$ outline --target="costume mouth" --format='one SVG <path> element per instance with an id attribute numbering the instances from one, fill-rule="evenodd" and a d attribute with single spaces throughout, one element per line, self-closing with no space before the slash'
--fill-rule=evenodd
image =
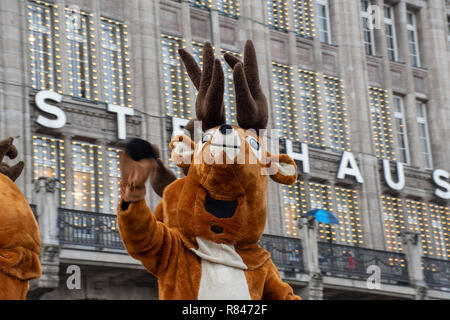
<path id="1" fill-rule="evenodd" d="M 215 200 L 208 195 L 207 196 L 205 200 L 204 206 L 206 210 L 207 211 L 216 217 L 221 219 L 225 218 L 229 218 L 233 217 L 236 211 L 238 205 L 238 201 L 237 200 L 229 201 Z"/>

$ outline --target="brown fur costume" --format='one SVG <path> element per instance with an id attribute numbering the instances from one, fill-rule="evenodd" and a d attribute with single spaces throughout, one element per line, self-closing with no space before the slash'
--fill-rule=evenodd
<path id="1" fill-rule="evenodd" d="M 39 260 L 39 256 L 41 245 L 40 235 L 37 223 L 30 208 L 25 198 L 14 182 L 21 174 L 24 165 L 22 161 L 12 167 L 1 161 L 5 155 L 12 159 L 17 156 L 17 151 L 12 143 L 14 139 L 10 138 L 0 142 L 0 259 L 0 300 L 14 300 L 25 299 L 28 289 L 28 281 L 41 276 L 41 270 Z"/>
<path id="2" fill-rule="evenodd" d="M 266 219 L 266 192 L 268 174 L 274 181 L 285 184 L 292 184 L 297 178 L 295 162 L 286 155 L 273 156 L 266 150 L 260 137 L 249 129 L 264 129 L 267 125 L 267 103 L 260 86 L 254 45 L 249 41 L 246 45 L 244 63 L 226 56 L 226 60 L 234 69 L 237 109 L 239 127 L 225 125 L 223 102 L 224 78 L 220 62 L 215 58 L 210 43 L 205 43 L 203 60 L 204 70 L 200 70 L 192 56 L 181 49 L 180 54 L 195 85 L 199 90 L 196 105 L 197 118 L 201 121 L 205 132 L 204 141 L 195 143 L 186 135 L 180 135 L 171 141 L 172 157 L 180 168 L 189 168 L 187 176 L 172 183 L 164 189 L 164 183 L 157 189 L 164 190 L 163 199 L 153 215 L 145 202 L 145 182 L 158 166 L 158 158 L 150 144 L 141 140 L 134 140 L 128 144 L 121 158 L 122 177 L 121 184 L 121 200 L 118 211 L 119 228 L 124 244 L 131 256 L 140 260 L 147 269 L 159 279 L 160 299 L 299 299 L 288 284 L 283 282 L 267 251 L 257 244 L 264 230 Z M 233 147 L 223 147 L 229 140 L 221 140 L 218 153 L 217 140 L 228 136 L 227 129 L 235 139 Z M 238 163 L 238 159 L 244 159 L 245 164 Z M 227 148 L 234 150 L 231 157 Z"/>

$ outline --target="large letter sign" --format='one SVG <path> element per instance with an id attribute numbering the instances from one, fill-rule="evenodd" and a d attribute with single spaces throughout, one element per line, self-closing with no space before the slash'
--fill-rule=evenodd
<path id="1" fill-rule="evenodd" d="M 62 101 L 62 96 L 56 92 L 46 91 L 41 91 L 36 94 L 35 99 L 36 104 L 37 108 L 47 113 L 54 115 L 57 119 L 50 119 L 43 116 L 39 115 L 36 122 L 41 125 L 49 128 L 56 129 L 63 128 L 65 125 L 67 120 L 64 111 L 57 107 L 46 103 L 46 100 L 52 100 L 59 103 Z"/>

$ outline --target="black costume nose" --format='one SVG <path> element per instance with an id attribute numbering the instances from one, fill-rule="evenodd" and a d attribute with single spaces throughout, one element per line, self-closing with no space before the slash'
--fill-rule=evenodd
<path id="1" fill-rule="evenodd" d="M 222 125 L 219 129 L 219 131 L 224 135 L 231 133 L 232 128 L 233 129 L 230 125 L 226 124 Z"/>

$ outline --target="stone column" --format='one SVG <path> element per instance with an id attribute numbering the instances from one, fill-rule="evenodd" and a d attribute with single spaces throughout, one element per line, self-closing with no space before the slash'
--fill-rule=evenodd
<path id="1" fill-rule="evenodd" d="M 407 261 L 409 278 L 411 282 L 411 285 L 415 288 L 416 292 L 415 299 L 418 300 L 423 300 L 427 299 L 427 288 L 426 284 L 424 280 L 424 275 L 422 269 L 422 255 L 421 238 L 420 233 L 410 231 L 402 232 L 402 242 Z"/>
<path id="2" fill-rule="evenodd" d="M 42 271 L 42 276 L 30 282 L 30 289 L 28 295 L 28 299 L 39 299 L 45 293 L 53 290 L 59 287 L 59 267 L 60 263 L 59 258 L 60 249 L 58 235 L 58 186 L 58 181 L 54 179 L 42 177 L 36 181 L 34 191 L 37 202 L 36 204 L 38 220 L 42 241 L 42 246 L 40 259 Z"/>
<path id="3" fill-rule="evenodd" d="M 302 298 L 306 300 L 323 300 L 323 279 L 319 264 L 318 253 L 317 230 L 317 224 L 314 217 L 308 217 L 306 218 L 301 218 L 297 220 L 297 227 L 299 230 L 300 237 L 302 241 L 303 255 L 305 270 L 310 275 L 310 280 Z"/>

